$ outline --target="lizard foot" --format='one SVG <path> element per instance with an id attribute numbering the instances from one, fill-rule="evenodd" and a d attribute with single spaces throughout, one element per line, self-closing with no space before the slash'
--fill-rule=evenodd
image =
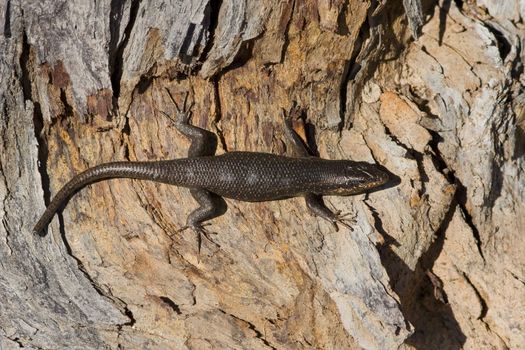
<path id="1" fill-rule="evenodd" d="M 177 124 L 187 124 L 190 122 L 192 115 L 191 111 L 193 107 L 194 103 L 194 101 L 192 101 L 189 105 L 187 104 L 188 100 L 189 92 L 186 92 L 183 100 L 182 107 L 177 104 L 177 103 L 167 88 L 166 89 L 166 90 L 171 100 L 174 104 L 177 111 L 177 116 L 175 122 Z"/>
<path id="2" fill-rule="evenodd" d="M 204 223 L 206 224 L 194 225 L 187 225 L 175 232 L 179 233 L 189 229 L 196 233 L 197 237 L 197 247 L 199 257 L 201 255 L 200 254 L 202 246 L 202 236 L 212 244 L 218 248 L 220 248 L 220 245 L 213 240 L 210 235 L 214 235 L 218 234 L 215 232 L 211 232 L 205 229 L 204 226 L 208 226 L 212 224 L 209 223 Z"/>
<path id="3" fill-rule="evenodd" d="M 189 124 L 191 119 L 192 115 L 191 111 L 194 105 L 193 100 L 189 105 L 187 102 L 189 93 L 187 91 L 184 96 L 182 107 L 179 106 L 179 105 L 173 97 L 168 89 L 166 87 L 166 91 L 169 97 L 175 106 L 176 110 L 176 118 L 174 118 L 162 110 L 157 110 L 165 116 L 175 125 L 185 125 Z"/>
<path id="4" fill-rule="evenodd" d="M 339 226 L 337 225 L 341 225 L 347 228 L 351 231 L 354 231 L 352 225 L 355 225 L 357 223 L 355 219 L 356 217 L 355 213 L 350 212 L 346 213 L 342 213 L 338 210 L 334 215 L 334 216 L 330 221 L 337 233 L 339 230 Z"/>

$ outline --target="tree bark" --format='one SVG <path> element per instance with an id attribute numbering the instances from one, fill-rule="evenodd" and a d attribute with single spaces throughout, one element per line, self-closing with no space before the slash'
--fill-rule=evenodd
<path id="1" fill-rule="evenodd" d="M 0 283 L 0 348 L 85 349 L 304 349 L 401 349 L 518 348 L 525 347 L 525 244 L 522 238 L 525 227 L 525 106 L 523 62 L 525 4 L 517 0 L 439 1 L 290 1 L 122 0 L 102 1 L 0 0 L 1 43 L 0 62 Z M 160 111 L 175 113 L 167 88 L 180 104 L 186 92 L 193 103 L 193 123 L 219 135 L 219 153 L 235 150 L 285 153 L 287 148 L 281 113 L 296 104 L 307 121 L 303 134 L 315 137 L 317 150 L 323 158 L 379 162 L 399 178 L 381 191 L 350 197 L 326 197 L 329 207 L 355 214 L 354 230 L 338 230 L 308 212 L 301 198 L 261 203 L 228 202 L 228 213 L 211 221 L 215 244 L 205 239 L 199 256 L 195 235 L 188 231 L 178 232 L 196 205 L 186 189 L 148 182 L 121 179 L 97 183 L 79 192 L 52 222 L 45 237 L 32 236 L 31 229 L 51 198 L 69 178 L 93 165 L 116 160 L 159 160 L 185 157 L 189 143 Z"/>

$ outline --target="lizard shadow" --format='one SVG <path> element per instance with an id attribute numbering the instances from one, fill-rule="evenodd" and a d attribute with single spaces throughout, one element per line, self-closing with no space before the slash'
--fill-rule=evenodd
<path id="1" fill-rule="evenodd" d="M 435 349 L 439 348 L 454 349 L 462 349 L 466 341 L 466 337 L 457 321 L 444 291 L 440 290 L 443 294 L 443 301 L 436 298 L 436 289 L 441 287 L 434 286 L 426 271 L 431 271 L 434 264 L 442 251 L 445 239 L 445 233 L 455 211 L 457 203 L 453 203 L 435 234 L 435 239 L 428 249 L 420 258 L 415 268 L 409 267 L 392 247 L 401 245 L 396 239 L 386 233 L 384 244 L 378 248 L 382 264 L 389 275 L 391 287 L 399 297 L 400 307 L 406 319 L 414 328 L 414 333 L 406 339 L 405 343 L 411 345 L 417 349 Z M 382 233 L 384 233 L 380 220 L 378 225 L 376 221 L 376 229 Z"/>
<path id="2" fill-rule="evenodd" d="M 400 308 L 407 321 L 407 330 L 412 324 L 414 333 L 404 341 L 417 349 L 434 349 L 438 348 L 461 349 L 467 340 L 458 323 L 443 291 L 443 299 L 439 300 L 435 297 L 437 288 L 432 282 L 426 272 L 431 271 L 434 264 L 442 251 L 445 238 L 445 233 L 454 213 L 457 204 L 453 202 L 436 233 L 436 238 L 427 251 L 421 256 L 415 269 L 410 268 L 398 255 L 393 247 L 400 247 L 401 243 L 387 233 L 383 226 L 379 215 L 374 209 L 370 208 L 375 219 L 375 227 L 386 239 L 382 246 L 378 248 L 382 264 L 389 276 L 392 288 L 399 297 Z M 379 164 L 375 164 L 379 169 L 388 175 L 389 179 L 385 184 L 366 191 L 366 197 L 371 193 L 397 187 L 401 182 L 401 178 Z M 315 140 L 315 126 L 305 123 L 305 132 L 307 136 L 307 144 L 312 153 L 318 156 Z"/>

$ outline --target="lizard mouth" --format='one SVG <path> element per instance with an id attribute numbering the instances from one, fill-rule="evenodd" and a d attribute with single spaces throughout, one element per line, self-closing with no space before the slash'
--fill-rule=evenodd
<path id="1" fill-rule="evenodd" d="M 362 183 L 358 185 L 354 185 L 351 187 L 341 187 L 334 190 L 331 194 L 336 195 L 352 195 L 359 194 L 378 187 L 381 186 L 387 182 L 388 181 L 381 180 L 377 180 L 377 181 Z"/>
<path id="2" fill-rule="evenodd" d="M 360 188 L 363 190 L 367 190 L 375 188 L 383 185 L 388 182 L 388 178 L 380 178 L 378 180 L 361 184 Z"/>

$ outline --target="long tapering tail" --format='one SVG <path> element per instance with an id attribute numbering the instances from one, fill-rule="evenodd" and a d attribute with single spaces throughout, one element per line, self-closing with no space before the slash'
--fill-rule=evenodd
<path id="1" fill-rule="evenodd" d="M 95 182 L 106 179 L 117 178 L 148 179 L 155 179 L 158 174 L 157 162 L 114 162 L 103 164 L 90 168 L 74 177 L 64 186 L 60 190 L 51 201 L 33 229 L 33 234 L 45 235 L 44 230 L 58 210 L 78 191 L 84 187 Z"/>

